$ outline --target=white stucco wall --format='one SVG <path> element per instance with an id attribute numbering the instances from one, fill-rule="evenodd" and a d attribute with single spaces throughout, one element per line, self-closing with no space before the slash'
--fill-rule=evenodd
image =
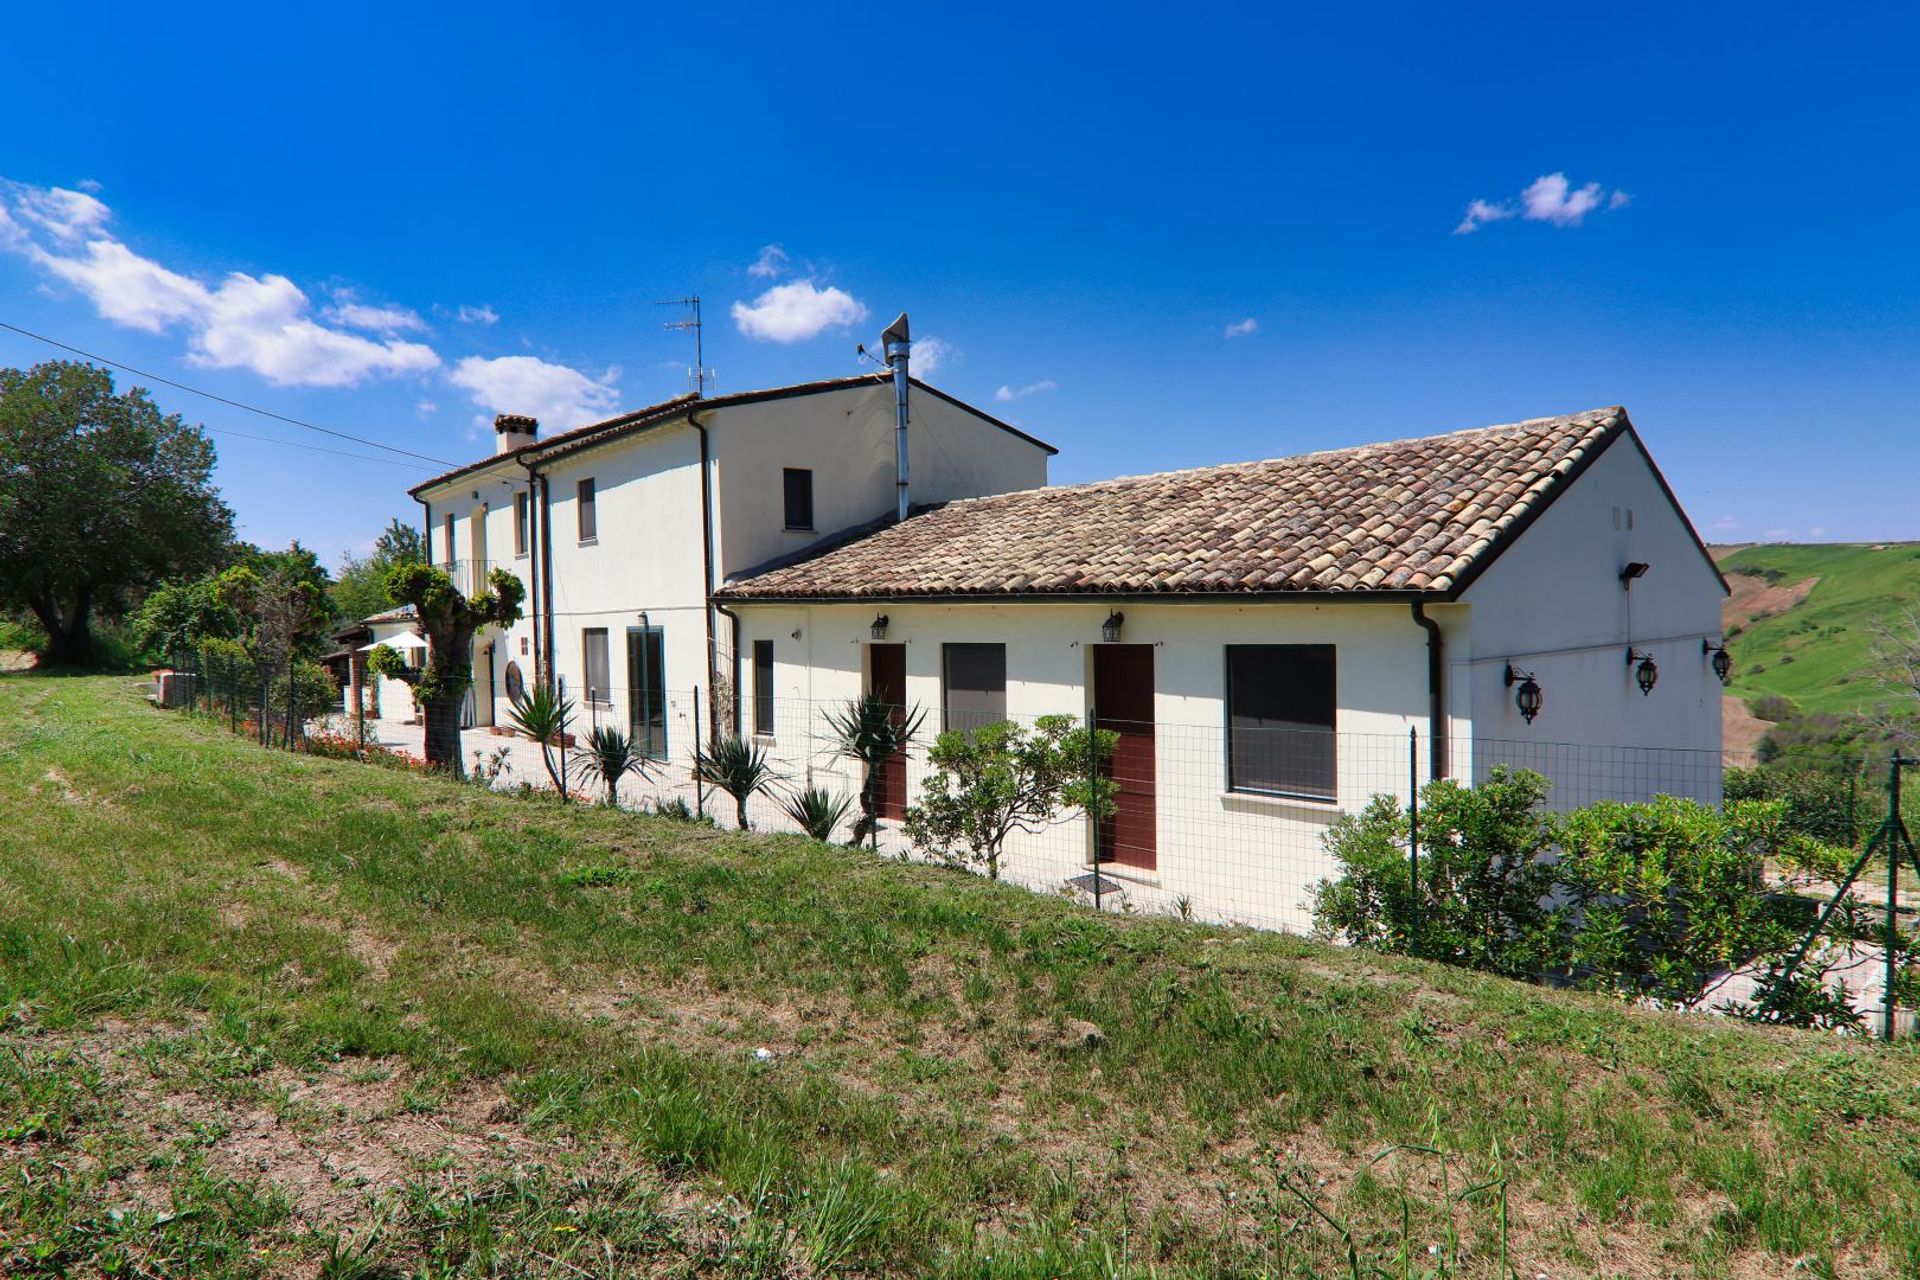
<path id="1" fill-rule="evenodd" d="M 1409 782 L 1409 727 L 1425 732 L 1428 711 L 1426 639 L 1405 605 L 1125 603 L 1122 642 L 1154 645 L 1157 869 L 1148 875 L 1107 863 L 1108 872 L 1160 903 L 1188 896 L 1203 915 L 1303 930 L 1309 926 L 1311 888 L 1333 868 L 1321 849 L 1321 834 L 1341 813 L 1358 811 L 1376 792 L 1405 796 Z M 774 641 L 777 702 L 770 748 L 783 774 L 850 793 L 858 789 L 857 768 L 833 755 L 824 714 L 865 688 L 870 624 L 877 611 L 889 616 L 887 642 L 905 644 L 909 701 L 928 709 L 928 741 L 940 728 L 942 644 L 975 641 L 1006 644 L 1007 715 L 1024 722 L 1045 714 L 1085 715 L 1091 652 L 1111 605 L 1031 603 L 994 605 L 741 606 L 746 653 L 756 638 Z M 1226 644 L 1328 643 L 1336 646 L 1338 796 L 1332 804 L 1227 792 L 1225 680 Z M 1011 843 L 1008 876 L 1049 888 L 1085 871 L 1090 853 L 1088 827 L 1083 818 Z M 1448 628 L 1465 624 L 1459 610 L 1435 610 Z M 924 771 L 917 762 L 909 772 L 909 799 L 915 795 Z M 751 717 L 751 670 L 742 702 Z M 1423 778 L 1427 759 L 1423 741 L 1417 759 Z"/>
<path id="2" fill-rule="evenodd" d="M 1600 798 L 1645 799 L 1663 791 L 1717 803 L 1720 797 L 1721 687 L 1701 650 L 1702 638 L 1720 638 L 1722 587 L 1683 518 L 1664 494 L 1647 457 L 1631 436 L 1620 435 L 1464 594 L 1472 616 L 1471 637 L 1450 652 L 1450 682 L 1473 721 L 1472 777 L 1501 762 L 1533 766 L 1557 778 L 1556 803 L 1569 806 Z M 1544 692 L 1544 709 L 1530 726 L 1522 719 L 1503 677 L 1507 663 L 1535 675 Z M 1660 677 L 1650 696 L 1640 693 L 1626 659 L 1628 643 L 1655 659 Z M 1623 565 L 1635 560 L 1652 567 L 1626 590 L 1618 578 Z"/>

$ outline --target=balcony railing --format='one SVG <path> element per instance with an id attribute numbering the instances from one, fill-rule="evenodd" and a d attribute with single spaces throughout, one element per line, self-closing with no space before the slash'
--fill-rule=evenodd
<path id="1" fill-rule="evenodd" d="M 486 559 L 439 560 L 434 566 L 447 573 L 456 586 L 469 594 L 476 595 L 486 591 L 491 570 L 498 568 L 512 570 L 511 562 Z"/>

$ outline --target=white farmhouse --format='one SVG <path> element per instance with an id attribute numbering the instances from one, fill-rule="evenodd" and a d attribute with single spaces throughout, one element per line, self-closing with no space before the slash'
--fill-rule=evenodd
<path id="1" fill-rule="evenodd" d="M 928 733 L 994 720 L 1089 714 L 1118 733 L 1119 813 L 1107 824 L 1069 823 L 1020 839 L 1010 873 L 1037 884 L 1096 883 L 1144 900 L 1180 900 L 1211 916 L 1298 927 L 1306 923 L 1313 886 L 1332 871 L 1319 842 L 1328 825 L 1381 792 L 1400 797 L 1429 776 L 1477 780 L 1498 763 L 1534 766 L 1553 779 L 1557 804 L 1669 794 L 1719 800 L 1721 689 L 1713 665 L 1725 584 L 1622 409 L 1616 408 L 1282 459 L 949 501 L 824 549 L 810 548 L 740 576 L 714 594 L 741 622 L 741 650 L 752 655 L 746 718 L 789 776 L 853 782 L 822 750 L 821 710 L 869 689 L 928 711 Z M 916 757 L 888 771 L 886 816 L 901 817 L 922 766 Z"/>
<path id="2" fill-rule="evenodd" d="M 410 491 L 424 508 L 429 557 L 469 590 L 482 588 L 491 569 L 511 571 L 528 587 L 523 619 L 510 628 L 489 628 L 475 639 L 475 682 L 464 722 L 471 727 L 505 723 L 512 698 L 550 673 L 581 709 L 580 725 L 612 722 L 631 731 L 652 757 L 690 760 L 696 714 L 708 733 L 717 701 L 723 726 L 730 724 L 737 684 L 735 621 L 711 590 L 744 567 L 803 550 L 896 511 L 901 447 L 896 382 L 881 373 L 708 398 L 681 398 L 540 440 L 531 418 L 501 415 L 495 456 L 432 479 Z M 933 502 L 1045 485 L 1051 446 L 896 369 L 911 397 L 913 494 Z"/>

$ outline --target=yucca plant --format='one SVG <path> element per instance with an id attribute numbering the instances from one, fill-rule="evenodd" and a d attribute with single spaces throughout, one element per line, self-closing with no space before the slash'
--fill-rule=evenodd
<path id="1" fill-rule="evenodd" d="M 738 826 L 741 831 L 751 830 L 746 809 L 749 798 L 769 789 L 780 777 L 768 762 L 764 747 L 756 742 L 749 742 L 734 734 L 718 740 L 696 757 L 695 772 L 700 779 L 732 796 L 736 803 Z"/>
<path id="2" fill-rule="evenodd" d="M 572 701 L 545 683 L 538 683 L 510 706 L 509 718 L 514 728 L 540 745 L 544 765 L 563 802 L 568 798 L 566 785 L 555 763 L 555 751 L 564 752 L 574 708 Z"/>
<path id="3" fill-rule="evenodd" d="M 650 777 L 652 763 L 631 737 L 613 725 L 596 726 L 588 736 L 584 749 L 577 753 L 582 775 L 589 782 L 605 786 L 605 802 L 609 807 L 616 806 L 619 783 L 628 776 Z"/>
<path id="4" fill-rule="evenodd" d="M 836 737 L 839 753 L 862 764 L 863 776 L 859 799 L 862 815 L 852 843 L 858 844 L 863 836 L 871 836 L 876 848 L 880 803 L 880 772 L 887 762 L 910 747 L 924 721 L 925 711 L 918 707 L 905 708 L 888 702 L 878 693 L 873 691 L 849 700 L 838 710 L 825 713 L 829 724 Z"/>
<path id="5" fill-rule="evenodd" d="M 811 838 L 824 842 L 830 841 L 834 832 L 843 820 L 854 802 L 851 796 L 831 792 L 824 787 L 809 786 L 781 798 L 781 807 Z"/>

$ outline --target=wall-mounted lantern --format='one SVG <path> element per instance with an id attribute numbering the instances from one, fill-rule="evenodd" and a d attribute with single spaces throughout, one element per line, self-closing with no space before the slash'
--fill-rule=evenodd
<path id="1" fill-rule="evenodd" d="M 889 616 L 883 613 L 877 615 L 871 624 L 870 629 L 871 638 L 875 641 L 881 641 L 885 639 L 889 624 Z"/>
<path id="2" fill-rule="evenodd" d="M 1119 641 L 1125 616 L 1118 610 L 1113 610 L 1103 622 L 1101 628 L 1102 639 L 1107 643 L 1115 643 Z"/>
<path id="3" fill-rule="evenodd" d="M 1525 722 L 1531 724 L 1543 707 L 1543 692 L 1534 675 L 1521 672 L 1510 663 L 1505 666 L 1504 683 L 1508 688 L 1518 683 L 1519 687 L 1515 696 L 1516 705 Z"/>
<path id="4" fill-rule="evenodd" d="M 1650 654 L 1635 650 L 1630 644 L 1627 650 L 1626 663 L 1633 671 L 1633 677 L 1643 695 L 1649 695 L 1658 680 L 1658 668 Z"/>
<path id="5" fill-rule="evenodd" d="M 1724 644 L 1717 645 L 1703 638 L 1702 643 L 1702 655 L 1711 655 L 1710 662 L 1711 669 L 1724 687 L 1730 682 L 1732 662 L 1730 655 Z"/>

